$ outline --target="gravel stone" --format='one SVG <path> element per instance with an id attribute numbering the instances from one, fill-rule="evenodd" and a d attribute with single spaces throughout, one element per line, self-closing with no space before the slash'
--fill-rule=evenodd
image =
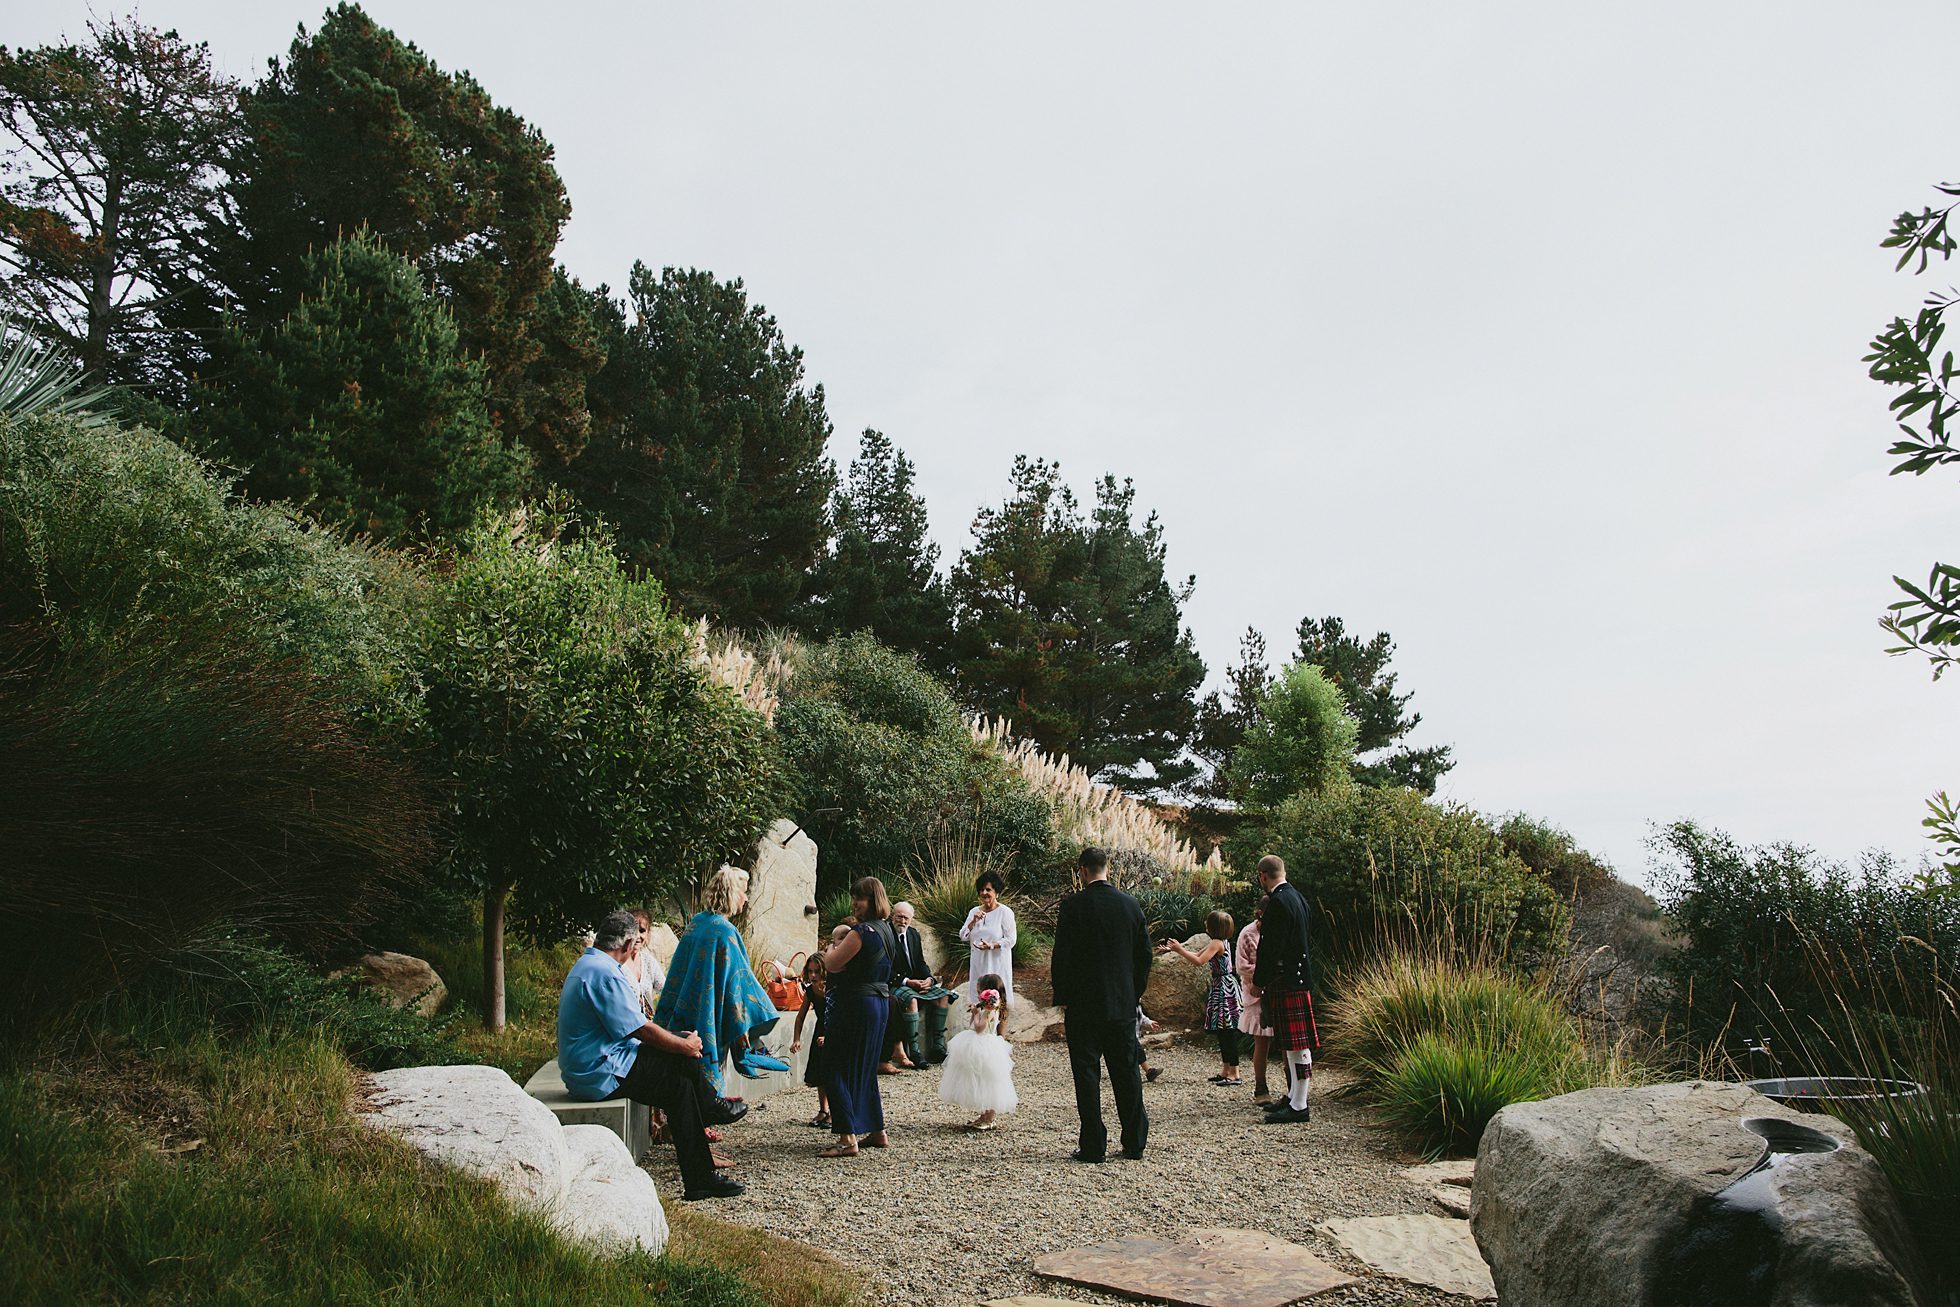
<path id="1" fill-rule="evenodd" d="M 1034 1274 L 1035 1257 L 1135 1233 L 1173 1239 L 1200 1228 L 1229 1226 L 1260 1230 L 1302 1245 L 1360 1281 L 1309 1301 L 1316 1307 L 1467 1307 L 1471 1299 L 1377 1275 L 1315 1227 L 1330 1218 L 1435 1212 L 1430 1193 L 1397 1173 L 1419 1159 L 1399 1149 L 1358 1101 L 1335 1096 L 1346 1081 L 1338 1069 L 1317 1068 L 1311 1123 L 1268 1127 L 1251 1099 L 1249 1064 L 1241 1089 L 1220 1088 L 1204 1082 L 1217 1068 L 1215 1045 L 1195 1038 L 1150 1054 L 1165 1075 L 1144 1090 L 1152 1131 L 1144 1159 L 1085 1165 L 1069 1160 L 1077 1128 L 1066 1049 L 1060 1042 L 1017 1045 L 1015 1078 L 1023 1106 L 990 1133 L 963 1130 L 971 1114 L 937 1099 L 938 1070 L 880 1078 L 892 1146 L 843 1160 L 815 1156 L 833 1137 L 806 1124 L 815 1111 L 815 1092 L 803 1088 L 759 1105 L 720 1144 L 749 1191 L 741 1197 L 702 1205 L 704 1215 L 810 1241 L 863 1273 L 869 1301 L 889 1307 L 961 1307 L 1022 1293 L 1094 1303 L 1132 1302 Z M 679 1192 L 671 1148 L 656 1145 L 647 1163 L 667 1191 Z M 1114 1150 L 1116 1122 L 1105 1084 L 1105 1113 Z"/>

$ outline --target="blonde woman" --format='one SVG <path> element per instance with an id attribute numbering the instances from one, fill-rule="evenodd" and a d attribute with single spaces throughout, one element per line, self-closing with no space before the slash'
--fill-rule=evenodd
<path id="1" fill-rule="evenodd" d="M 701 897 L 702 910 L 691 919 L 673 954 L 654 1018 L 666 1030 L 698 1032 L 702 1040 L 702 1060 L 718 1090 L 723 1084 L 723 1058 L 732 1055 L 737 1069 L 751 1078 L 767 1070 L 788 1070 L 788 1064 L 758 1048 L 762 1038 L 778 1021 L 781 1015 L 753 973 L 742 936 L 730 918 L 741 913 L 747 904 L 748 872 L 724 865 L 706 882 Z"/>

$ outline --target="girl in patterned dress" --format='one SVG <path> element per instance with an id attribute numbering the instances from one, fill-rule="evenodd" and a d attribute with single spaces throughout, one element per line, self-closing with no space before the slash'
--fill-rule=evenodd
<path id="1" fill-rule="evenodd" d="M 1221 1060 L 1220 1074 L 1209 1077 L 1210 1083 L 1233 1088 L 1242 1084 L 1237 1070 L 1241 1037 L 1239 1028 L 1242 1000 L 1240 981 L 1232 966 L 1231 940 L 1234 932 L 1233 917 L 1224 911 L 1214 911 L 1206 917 L 1207 943 L 1195 952 L 1173 938 L 1165 940 L 1163 950 L 1175 953 L 1193 964 L 1209 967 L 1210 979 L 1205 1008 L 1206 1028 L 1216 1034 Z"/>

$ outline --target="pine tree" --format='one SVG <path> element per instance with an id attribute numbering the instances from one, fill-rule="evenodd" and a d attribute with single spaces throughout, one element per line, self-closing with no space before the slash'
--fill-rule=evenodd
<path id="1" fill-rule="evenodd" d="M 1394 650 L 1393 639 L 1381 631 L 1365 642 L 1346 633 L 1342 619 L 1331 616 L 1320 619 L 1303 619 L 1299 627 L 1298 662 L 1317 666 L 1340 688 L 1359 727 L 1357 755 L 1377 754 L 1371 761 L 1357 761 L 1353 774 L 1359 783 L 1374 786 L 1406 785 L 1425 794 L 1433 793 L 1438 779 L 1453 766 L 1450 746 L 1393 748 L 1421 722 L 1421 714 L 1403 715 L 1412 693 L 1395 694 L 1396 674 L 1385 670 Z"/>
<path id="2" fill-rule="evenodd" d="M 449 312 L 429 295 L 415 269 L 359 232 L 306 260 L 312 288 L 283 324 L 253 335 L 235 323 L 227 334 L 216 379 L 197 386 L 185 421 L 191 443 L 244 470 L 245 489 L 259 499 L 292 501 L 328 522 L 391 541 L 451 533 L 466 525 L 482 503 L 511 501 L 527 480 L 528 456 L 501 444 L 490 421 L 483 365 L 467 355 Z"/>
<path id="3" fill-rule="evenodd" d="M 1195 693 L 1205 669 L 1180 615 L 1196 581 L 1173 585 L 1165 577 L 1162 527 L 1155 515 L 1133 522 L 1134 484 L 1106 475 L 1096 486 L 1096 505 L 1086 519 L 1054 463 L 1020 457 L 1014 462 L 1012 494 L 999 509 L 984 509 L 975 521 L 975 544 L 963 554 L 950 577 L 957 615 L 955 674 L 962 693 L 976 709 L 1012 718 L 1018 732 L 1126 789 L 1148 791 L 1180 785 L 1196 770 L 1184 754 L 1195 723 Z"/>
<path id="4" fill-rule="evenodd" d="M 557 474 L 565 486 L 612 525 L 622 557 L 662 581 L 682 611 L 744 630 L 788 621 L 827 540 L 827 505 L 837 476 L 824 451 L 831 432 L 821 385 L 805 389 L 802 351 L 787 344 L 775 319 L 749 301 L 741 281 L 721 282 L 705 271 L 666 269 L 659 275 L 637 263 L 629 278 L 627 303 L 616 303 L 601 290 L 592 309 L 607 362 L 589 389 L 597 426 L 585 456 Z"/>
<path id="5" fill-rule="evenodd" d="M 952 635 L 952 605 L 937 571 L 939 548 L 927 538 L 928 521 L 925 503 L 914 491 L 915 466 L 883 433 L 867 428 L 861 436 L 859 453 L 849 466 L 847 482 L 832 499 L 833 545 L 813 575 L 797 625 L 821 640 L 868 630 L 885 646 L 915 655 L 928 669 L 941 666 Z"/>
<path id="6" fill-rule="evenodd" d="M 184 325 L 208 332 L 227 314 L 259 329 L 285 319 L 305 289 L 304 257 L 359 229 L 414 265 L 454 315 L 464 348 L 485 364 L 493 418 L 506 442 L 526 446 L 545 464 L 575 458 L 585 439 L 583 385 L 601 361 L 580 315 L 567 316 L 553 296 L 555 247 L 571 209 L 545 139 L 465 73 L 448 73 L 350 3 L 332 8 L 316 34 L 302 28 L 285 57 L 244 97 L 245 139 L 230 161 L 232 210 L 205 233 L 203 284 L 184 297 Z"/>
<path id="7" fill-rule="evenodd" d="M 90 372 L 107 381 L 138 384 L 156 381 L 148 345 L 158 330 L 158 299 L 185 280 L 191 239 L 217 205 L 222 166 L 238 133 L 237 86 L 212 70 L 208 48 L 128 19 L 89 24 L 90 42 L 13 52 L 0 47 L 0 129 L 15 139 L 0 184 L 0 305 L 37 333 L 66 347 Z"/>
<path id="8" fill-rule="evenodd" d="M 1194 797 L 1214 802 L 1227 799 L 1233 794 L 1230 760 L 1255 720 L 1259 702 L 1273 678 L 1266 659 L 1266 638 L 1252 627 L 1241 636 L 1239 662 L 1227 672 L 1224 692 L 1212 691 L 1199 702 L 1192 754 L 1202 769 L 1189 789 Z"/>

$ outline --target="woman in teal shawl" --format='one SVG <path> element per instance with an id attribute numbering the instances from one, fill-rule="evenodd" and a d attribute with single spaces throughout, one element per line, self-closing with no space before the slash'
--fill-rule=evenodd
<path id="1" fill-rule="evenodd" d="M 740 1063 L 747 1060 L 777 1069 L 785 1065 L 758 1048 L 751 1052 L 750 1045 L 774 1027 L 781 1015 L 753 973 L 744 941 L 730 918 L 746 907 L 748 873 L 725 865 L 709 881 L 702 896 L 702 910 L 692 918 L 675 949 L 653 1020 L 673 1033 L 696 1032 L 702 1041 L 702 1063 L 718 1090 L 722 1087 L 724 1058 L 732 1053 Z"/>

